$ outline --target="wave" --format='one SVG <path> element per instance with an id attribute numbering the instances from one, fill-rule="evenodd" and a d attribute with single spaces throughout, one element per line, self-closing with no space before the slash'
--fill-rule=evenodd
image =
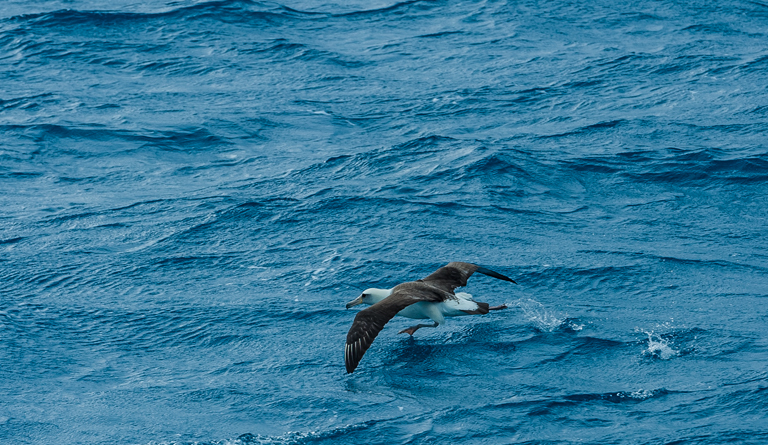
<path id="1" fill-rule="evenodd" d="M 672 158 L 659 157 L 657 152 L 635 152 L 598 158 L 581 158 L 546 164 L 534 159 L 531 153 L 514 150 L 488 150 L 478 141 L 465 141 L 437 136 L 426 136 L 393 147 L 350 155 L 335 156 L 305 169 L 291 173 L 290 179 L 312 184 L 319 178 L 349 184 L 347 195 L 324 188 L 315 193 L 336 195 L 331 199 L 357 199 L 374 195 L 381 199 L 393 199 L 392 204 L 404 200 L 419 204 L 429 204 L 492 207 L 504 213 L 513 212 L 528 213 L 542 217 L 588 211 L 592 206 L 563 207 L 556 202 L 585 194 L 584 184 L 593 181 L 592 173 L 613 175 L 623 183 L 669 183 L 678 187 L 704 186 L 712 187 L 730 184 L 761 184 L 767 179 L 768 159 L 761 154 L 732 159 L 721 159 L 704 151 L 670 150 Z M 627 208 L 665 203 L 675 203 L 685 195 L 665 193 L 640 201 L 624 203 Z M 547 198 L 546 206 L 511 206 L 504 202 L 534 196 Z M 361 187 L 360 177 L 380 178 L 380 186 L 376 189 Z"/>
<path id="2" fill-rule="evenodd" d="M 246 1 L 212 1 L 156 13 L 136 13 L 66 10 L 15 17 L 0 21 L 0 47 L 6 54 L 2 59 L 18 69 L 38 68 L 57 60 L 65 60 L 69 66 L 77 66 L 81 73 L 90 73 L 106 82 L 108 77 L 127 72 L 141 73 L 146 75 L 181 76 L 194 79 L 197 83 L 208 75 L 215 79 L 223 72 L 240 69 L 231 65 L 226 56 L 213 58 L 201 57 L 201 51 L 195 51 L 201 38 L 210 42 L 209 51 L 223 54 L 236 54 L 238 60 L 266 58 L 284 63 L 314 61 L 347 68 L 364 67 L 368 62 L 301 42 L 289 41 L 280 29 L 287 26 L 295 26 L 298 21 L 328 16 L 320 13 L 301 12 L 276 4 Z M 232 33 L 250 35 L 242 28 L 270 29 L 275 38 L 251 40 L 240 39 L 233 47 L 218 47 L 219 40 L 211 27 L 210 20 L 235 28 Z M 65 33 L 68 39 L 50 38 Z M 101 65 L 101 72 L 95 73 Z"/>
<path id="3" fill-rule="evenodd" d="M 211 19 L 227 23 L 237 23 L 242 24 L 251 23 L 256 20 L 277 24 L 298 20 L 321 20 L 333 17 L 341 17 L 353 19 L 368 19 L 381 15 L 390 15 L 399 16 L 411 9 L 431 9 L 430 3 L 419 0 L 411 0 L 396 2 L 389 6 L 372 9 L 363 9 L 340 12 L 326 12 L 306 10 L 298 10 L 279 3 L 250 0 L 212 0 L 175 8 L 164 7 L 152 12 L 126 12 L 87 10 L 75 10 L 67 9 L 49 12 L 25 14 L 6 18 L 2 21 L 16 24 L 27 23 L 40 27 L 49 27 L 53 28 L 75 26 L 115 27 L 133 22 L 157 19 L 191 20 L 198 19 Z"/>
<path id="4" fill-rule="evenodd" d="M 499 210 L 525 212 L 530 210 L 511 208 L 504 205 L 497 199 L 491 200 L 488 192 L 479 192 L 484 189 L 507 199 L 537 195 L 566 193 L 570 195 L 581 186 L 566 175 L 557 175 L 553 179 L 551 167 L 536 160 L 532 154 L 515 150 L 488 150 L 480 141 L 455 139 L 436 135 L 422 137 L 384 149 L 379 149 L 352 155 L 335 156 L 291 175 L 291 178 L 311 183 L 318 179 L 348 182 L 353 186 L 357 185 L 360 177 L 379 178 L 384 181 L 375 189 L 357 189 L 356 196 L 372 195 L 409 198 L 420 203 L 465 206 L 496 206 Z"/>
<path id="5" fill-rule="evenodd" d="M 57 28 L 63 26 L 86 25 L 101 27 L 113 27 L 137 21 L 162 18 L 183 19 L 206 18 L 212 18 L 227 22 L 235 21 L 245 22 L 249 19 L 256 18 L 277 20 L 294 19 L 319 16 L 324 14 L 309 12 L 303 12 L 275 3 L 246 0 L 213 0 L 176 8 L 155 12 L 82 11 L 68 9 L 42 13 L 28 14 L 8 18 L 4 20 L 11 23 L 29 23 L 38 26 Z"/>
<path id="6" fill-rule="evenodd" d="M 267 435 L 247 433 L 241 435 L 233 439 L 226 439 L 206 441 L 152 441 L 148 445 L 298 445 L 320 443 L 355 443 L 348 437 L 358 431 L 365 430 L 377 424 L 377 421 L 367 421 L 360 423 L 305 432 L 297 431 L 293 431 L 278 435 Z"/>
<path id="7" fill-rule="evenodd" d="M 559 415 L 562 411 L 585 405 L 598 404 L 638 404 L 653 399 L 660 399 L 677 392 L 661 388 L 660 389 L 650 390 L 623 391 L 606 393 L 571 394 L 553 398 L 543 402 L 537 403 L 531 408 L 528 414 L 530 417 Z"/>
<path id="8" fill-rule="evenodd" d="M 179 128 L 172 130 L 150 130 L 132 131 L 114 128 L 106 128 L 99 125 L 69 126 L 53 124 L 32 124 L 30 125 L 1 125 L 0 129 L 7 134 L 15 134 L 20 137 L 33 138 L 54 142 L 69 140 L 76 142 L 88 141 L 93 142 L 106 142 L 115 144 L 110 146 L 100 146 L 93 144 L 80 144 L 70 150 L 63 151 L 87 158 L 105 156 L 115 156 L 121 152 L 113 150 L 115 146 L 122 147 L 126 142 L 131 144 L 126 151 L 131 152 L 140 150 L 144 147 L 151 147 L 163 151 L 189 152 L 199 150 L 206 150 L 215 151 L 232 144 L 229 140 L 210 132 L 207 128 L 197 127 Z M 61 150 L 55 150 L 50 153 L 51 156 L 62 155 Z"/>
<path id="9" fill-rule="evenodd" d="M 613 403 L 623 403 L 628 402 L 633 403 L 666 396 L 674 392 L 669 391 L 666 389 L 662 388 L 653 390 L 620 391 L 614 393 L 592 394 L 580 394 L 566 395 L 562 397 L 564 400 L 572 402 L 582 402 L 605 401 Z"/>

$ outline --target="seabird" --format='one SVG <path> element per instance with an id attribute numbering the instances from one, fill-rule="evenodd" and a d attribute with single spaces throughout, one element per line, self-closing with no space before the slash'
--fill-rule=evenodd
<path id="1" fill-rule="evenodd" d="M 492 310 L 506 309 L 506 305 L 490 307 L 488 303 L 475 302 L 470 294 L 461 292 L 453 293 L 456 288 L 466 286 L 468 278 L 475 272 L 514 283 L 512 279 L 483 267 L 474 264 L 462 262 L 450 262 L 425 278 L 420 280 L 400 284 L 390 289 L 367 288 L 359 297 L 346 304 L 347 308 L 360 304 L 372 305 L 357 314 L 347 336 L 345 351 L 345 362 L 347 373 L 352 373 L 358 365 L 363 356 L 386 323 L 396 315 L 417 319 L 431 319 L 435 324 L 418 324 L 398 332 L 412 335 L 421 327 L 436 327 L 444 322 L 444 317 L 485 314 Z"/>

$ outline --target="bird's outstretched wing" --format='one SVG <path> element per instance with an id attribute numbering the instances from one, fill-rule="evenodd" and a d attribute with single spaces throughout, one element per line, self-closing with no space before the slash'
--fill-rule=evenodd
<path id="1" fill-rule="evenodd" d="M 439 302 L 444 301 L 448 298 L 455 298 L 452 293 L 455 288 L 465 286 L 469 278 L 475 271 L 495 278 L 515 283 L 512 279 L 491 270 L 470 263 L 456 262 L 451 262 L 423 279 L 416 282 L 403 283 L 395 287 L 392 294 L 383 300 L 358 313 L 348 333 L 345 348 L 345 363 L 347 372 L 352 373 L 358 365 L 363 356 L 386 323 L 394 317 L 398 312 L 415 303 L 422 302 Z"/>
<path id="2" fill-rule="evenodd" d="M 472 274 L 476 272 L 502 280 L 511 282 L 516 284 L 515 281 L 503 275 L 488 269 L 471 263 L 459 262 L 452 262 L 440 268 L 425 278 L 421 280 L 435 287 L 448 291 L 452 293 L 456 288 L 466 286 L 467 281 Z"/>
<path id="3" fill-rule="evenodd" d="M 401 285 L 404 290 L 396 291 L 383 300 L 359 312 L 356 316 L 347 336 L 345 348 L 345 362 L 347 373 L 353 373 L 363 356 L 386 323 L 392 319 L 397 313 L 414 303 L 425 301 L 440 301 L 438 297 L 430 292 L 424 292 L 417 289 L 409 289 L 409 286 Z"/>

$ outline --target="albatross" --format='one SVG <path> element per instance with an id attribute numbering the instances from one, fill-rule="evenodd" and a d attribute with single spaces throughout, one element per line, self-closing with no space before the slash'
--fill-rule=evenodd
<path id="1" fill-rule="evenodd" d="M 402 283 L 390 289 L 368 288 L 354 300 L 346 304 L 346 309 L 361 304 L 372 305 L 357 314 L 347 336 L 345 350 L 345 362 L 347 373 L 353 373 L 363 356 L 386 323 L 396 315 L 414 319 L 431 319 L 435 324 L 418 324 L 400 331 L 399 334 L 406 333 L 412 336 L 419 329 L 425 327 L 436 327 L 443 323 L 446 317 L 481 314 L 486 314 L 490 311 L 505 309 L 506 305 L 490 307 L 488 303 L 474 301 L 472 295 L 463 292 L 453 293 L 456 288 L 466 286 L 468 278 L 475 272 L 517 284 L 514 280 L 486 268 L 466 262 L 450 262 L 425 278 L 415 281 Z"/>

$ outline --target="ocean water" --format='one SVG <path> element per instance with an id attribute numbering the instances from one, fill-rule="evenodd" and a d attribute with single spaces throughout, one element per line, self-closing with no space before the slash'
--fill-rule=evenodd
<path id="1" fill-rule="evenodd" d="M 525 2 L 395 1 L 317 2 L 78 0 L 4 0 L 0 6 L 0 444 L 568 444 L 768 444 L 768 4 L 756 1 Z M 414 322 L 396 317 L 386 326 L 353 374 L 345 374 L 344 339 L 357 310 L 343 307 L 363 290 L 421 278 L 450 261 L 473 261 L 516 279 L 518 286 L 477 274 L 462 291 L 509 310 L 453 319 L 436 329 L 422 329 L 412 338 L 396 333 Z"/>

